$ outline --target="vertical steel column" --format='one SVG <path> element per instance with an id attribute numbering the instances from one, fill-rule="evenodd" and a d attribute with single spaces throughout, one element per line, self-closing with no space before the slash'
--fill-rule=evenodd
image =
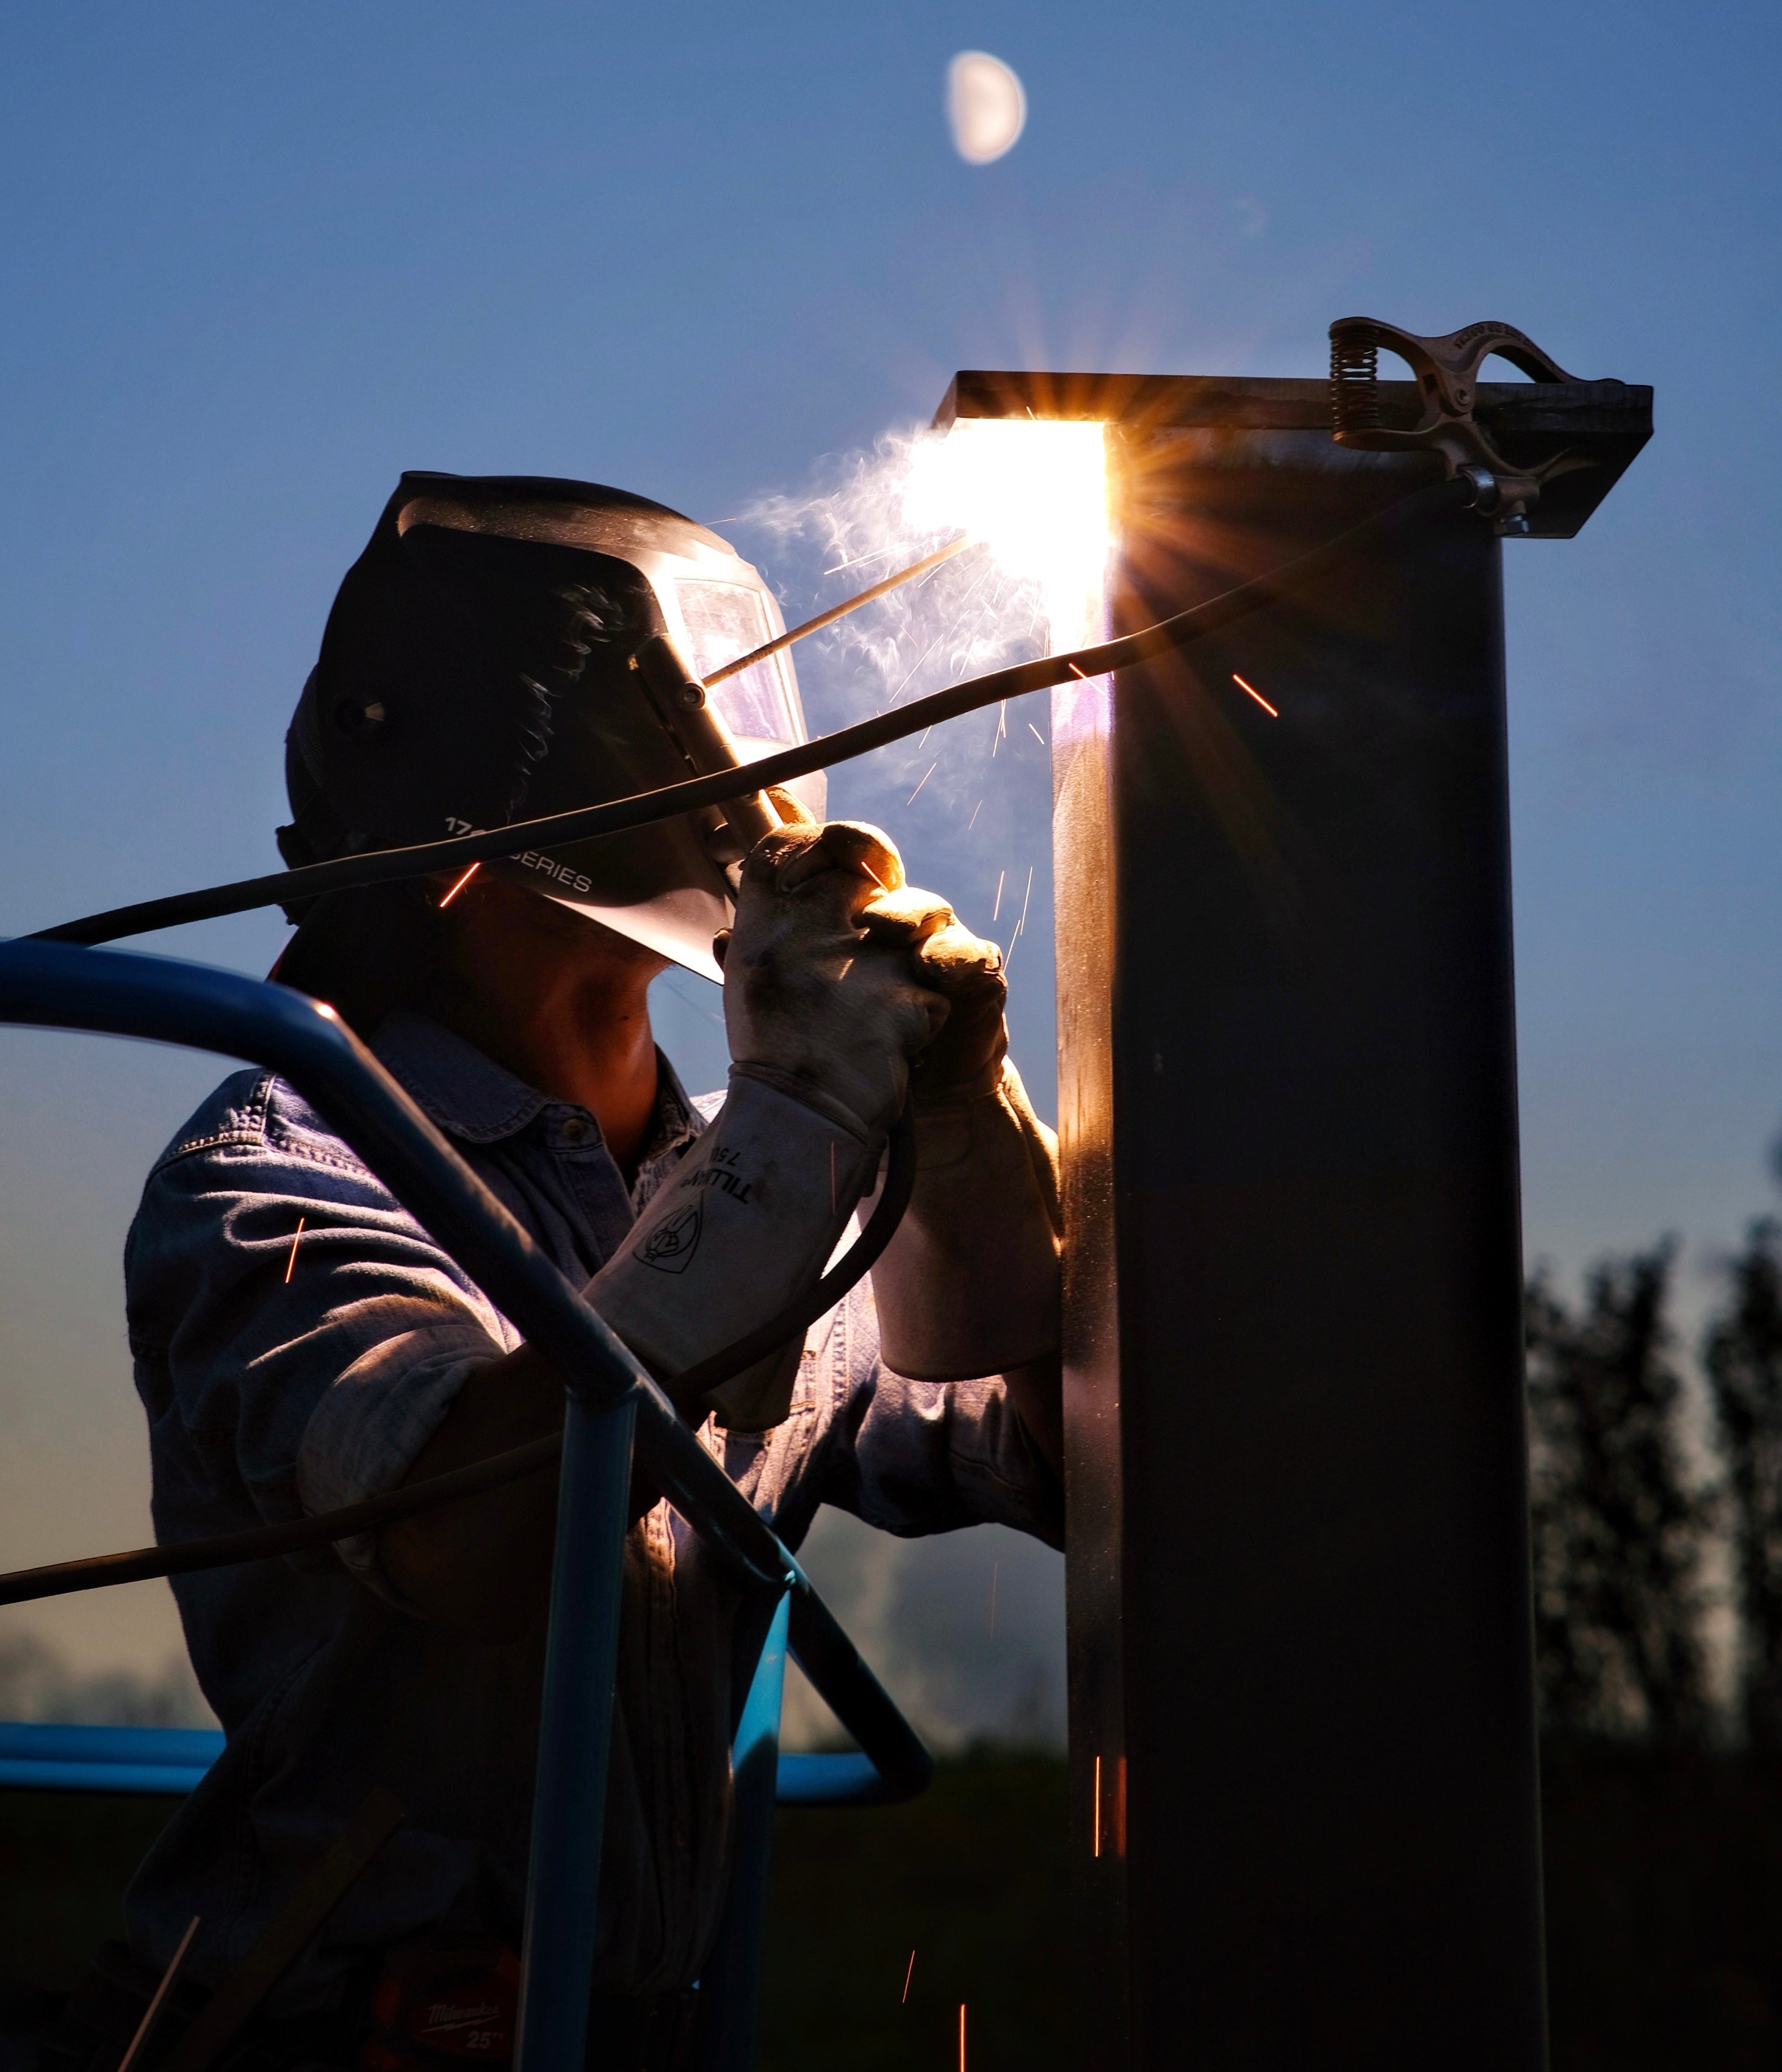
<path id="1" fill-rule="evenodd" d="M 1545 2050 L 1520 1326 L 1520 1261 L 1499 541 L 1479 518 L 1461 513 L 1344 570 L 1175 663 L 1121 679 L 1085 739 L 1089 693 L 1072 701 L 1059 834 L 1060 972 L 1105 965 L 1104 1026 L 1079 1009 L 1064 1023 L 1072 1166 L 1072 1482 L 1077 1708 L 1086 1725 L 1091 1886 L 1131 1915 L 1125 1995 L 1133 2064 L 1539 2067 Z M 1268 540 L 1270 561 L 1365 515 L 1393 468 L 1356 467 L 1347 495 L 1287 477 L 1197 484 L 1222 533 Z M 1156 596 L 1121 598 L 1122 618 L 1150 616 Z M 1170 602 L 1200 577 L 1177 561 Z M 1278 709 L 1273 717 L 1233 681 L 1239 675 Z"/>
<path id="2" fill-rule="evenodd" d="M 603 1415 L 591 1412 L 573 1393 L 566 1404 L 530 1852 L 515 2072 L 582 2072 L 586 2051 L 620 1611 L 626 1514 L 636 1411 L 635 1400 Z"/>
<path id="3" fill-rule="evenodd" d="M 1179 656 L 1056 694 L 1053 717 L 1061 1133 L 1065 1153 L 1067 1420 L 1073 1843 L 1078 1887 L 1079 2066 L 1535 2072 L 1545 2058 L 1521 1363 L 1520 1235 L 1500 541 L 1470 512 L 1434 518 Z M 1101 417 L 1121 475 L 1122 563 L 1110 602 L 1116 631 L 1179 610 L 1284 561 L 1440 475 L 1433 457 L 1339 450 L 1323 382 L 961 374 L 940 415 Z M 1521 451 L 1596 453 L 1533 529 L 1574 532 L 1649 431 L 1651 393 L 1607 382 L 1481 388 Z M 1410 384 L 1385 384 L 1388 422 L 1416 419 Z"/>

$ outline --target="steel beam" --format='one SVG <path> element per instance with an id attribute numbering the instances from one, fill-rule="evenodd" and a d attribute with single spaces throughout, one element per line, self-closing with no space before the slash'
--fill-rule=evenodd
<path id="1" fill-rule="evenodd" d="M 1060 1095 L 1067 1191 L 1067 1416 L 1073 1851 L 1078 1886 L 1080 2066 L 1533 2070 L 1545 2064 L 1541 1890 L 1528 1543 L 1500 543 L 1484 520 L 1459 512 L 1435 519 L 1179 656 L 1054 695 Z M 1118 471 L 1122 553 L 1109 602 L 1117 632 L 1196 603 L 1352 524 L 1440 471 L 1425 457 L 1342 452 L 1330 440 L 1323 383 L 961 375 L 947 413 L 1104 417 Z M 1650 394 L 1614 384 L 1521 384 L 1509 404 L 1602 454 L 1545 529 L 1574 532 L 1649 429 Z"/>

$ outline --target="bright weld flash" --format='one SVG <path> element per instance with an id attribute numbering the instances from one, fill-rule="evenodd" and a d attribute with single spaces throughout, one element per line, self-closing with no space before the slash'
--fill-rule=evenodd
<path id="1" fill-rule="evenodd" d="M 961 528 L 983 544 L 1006 575 L 1037 585 L 1049 624 L 1052 652 L 1081 644 L 1097 628 L 1105 569 L 1113 541 L 1104 426 L 1097 421 L 959 418 L 944 438 L 917 444 L 903 494 L 906 522 L 924 532 Z"/>

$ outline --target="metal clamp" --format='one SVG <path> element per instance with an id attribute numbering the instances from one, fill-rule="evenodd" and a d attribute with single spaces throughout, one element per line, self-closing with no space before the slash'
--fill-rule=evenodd
<path id="1" fill-rule="evenodd" d="M 1335 442 L 1351 449 L 1379 451 L 1434 450 L 1442 455 L 1449 478 L 1464 477 L 1475 485 L 1475 508 L 1496 520 L 1499 532 L 1526 532 L 1529 512 L 1551 476 L 1591 462 L 1563 451 L 1532 469 L 1508 462 L 1496 450 L 1475 419 L 1479 368 L 1494 353 L 1536 381 L 1571 383 L 1574 378 L 1514 327 L 1491 319 L 1475 323 L 1442 337 L 1422 337 L 1377 319 L 1349 317 L 1331 324 L 1331 390 Z M 1412 369 L 1423 405 L 1423 417 L 1412 429 L 1389 428 L 1383 422 L 1377 362 L 1382 346 L 1405 360 Z"/>

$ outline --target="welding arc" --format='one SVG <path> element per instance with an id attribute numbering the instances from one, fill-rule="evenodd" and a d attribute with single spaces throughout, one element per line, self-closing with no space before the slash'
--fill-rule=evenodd
<path id="1" fill-rule="evenodd" d="M 452 1471 L 335 1511 L 226 1535 L 113 1553 L 0 1574 L 0 1606 L 270 1558 L 338 1541 L 542 1472 L 557 1463 L 562 1451 L 561 1434 L 552 1434 Z M 843 1299 L 876 1262 L 897 1229 L 913 1191 L 916 1166 L 914 1120 L 907 1107 L 889 1133 L 885 1174 L 878 1202 L 852 1246 L 809 1293 L 776 1316 L 675 1378 L 678 1392 L 702 1395 L 782 1346 Z M 636 1442 L 648 1460 L 652 1428 L 640 1421 Z"/>
<path id="2" fill-rule="evenodd" d="M 1406 525 L 1475 502 L 1476 487 L 1463 476 L 1414 492 L 1276 569 L 1146 629 L 1100 644 L 991 672 L 829 734 L 739 766 L 623 799 L 431 843 L 367 853 L 109 911 L 39 931 L 33 939 L 96 944 L 180 924 L 462 866 L 473 861 L 614 834 L 745 796 L 920 733 L 935 724 L 1032 691 L 1120 671 L 1208 637 L 1327 572 Z"/>
<path id="3" fill-rule="evenodd" d="M 702 680 L 707 689 L 734 676 L 945 562 L 975 542 L 969 532 L 934 553 L 824 611 L 739 658 L 708 673 Z"/>

